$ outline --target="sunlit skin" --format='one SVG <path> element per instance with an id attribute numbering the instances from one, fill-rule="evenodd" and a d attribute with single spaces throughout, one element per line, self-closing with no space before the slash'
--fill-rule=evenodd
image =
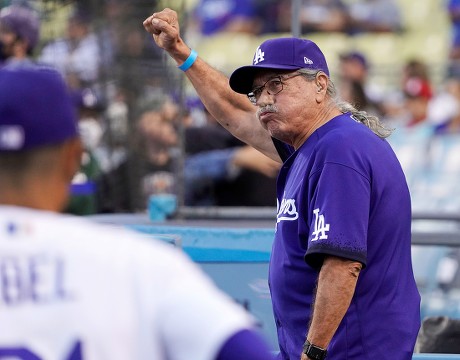
<path id="1" fill-rule="evenodd" d="M 256 104 L 258 108 L 257 116 L 262 126 L 274 137 L 298 149 L 315 130 L 340 113 L 333 105 L 326 93 L 328 79 L 326 75 L 320 73 L 314 81 L 308 81 L 302 76 L 293 77 L 283 81 L 283 90 L 279 93 L 275 95 L 268 94 L 266 89 L 263 90 L 261 95 Z M 262 70 L 256 74 L 253 84 L 253 88 L 261 86 L 268 80 L 278 75 L 285 76 L 291 76 L 294 72 L 282 72 L 270 70 Z"/>

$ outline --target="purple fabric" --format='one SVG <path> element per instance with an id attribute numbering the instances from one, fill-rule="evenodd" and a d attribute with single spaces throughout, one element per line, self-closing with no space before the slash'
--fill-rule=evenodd
<path id="1" fill-rule="evenodd" d="M 195 14 L 201 25 L 201 32 L 205 35 L 212 35 L 224 29 L 230 22 L 236 18 L 246 18 L 250 19 L 256 16 L 255 9 L 251 1 L 247 0 L 201 0 L 196 9 Z"/>
<path id="2" fill-rule="evenodd" d="M 223 346 L 219 352 L 216 360 L 267 360 L 274 359 L 274 355 L 270 353 L 269 347 L 266 342 L 259 333 L 249 330 L 243 330 L 232 336 Z"/>
<path id="3" fill-rule="evenodd" d="M 271 255 L 269 281 L 282 359 L 298 359 L 308 328 L 316 283 L 324 255 L 338 256 L 364 263 L 351 304 L 328 348 L 328 359 L 362 360 L 385 359 L 390 353 L 392 359 L 411 360 L 420 322 L 420 298 L 413 274 L 411 260 L 411 203 L 405 178 L 398 160 L 388 143 L 375 135 L 364 125 L 355 121 L 348 113 L 333 119 L 315 131 L 297 151 L 291 150 L 291 156 L 285 161 L 278 178 L 278 202 L 277 227 Z"/>
<path id="4" fill-rule="evenodd" d="M 313 42 L 307 39 L 291 38 L 277 38 L 268 40 L 262 43 L 256 50 L 253 61 L 253 65 L 240 67 L 234 71 L 230 77 L 230 86 L 236 92 L 246 94 L 250 92 L 253 85 L 253 80 L 256 73 L 259 69 L 296 70 L 303 68 L 317 70 L 321 70 L 329 76 L 329 71 L 325 57 L 317 45 Z"/>
<path id="5" fill-rule="evenodd" d="M 452 44 L 455 48 L 460 46 L 460 21 L 457 16 L 457 18 L 453 21 L 451 23 L 452 40 Z M 450 0 L 446 3 L 447 9 L 449 14 L 459 14 L 460 12 L 460 0 Z"/>
<path id="6" fill-rule="evenodd" d="M 58 144 L 68 139 L 78 136 L 74 107 L 66 86 L 60 74 L 49 68 L 35 66 L 24 68 L 6 68 L 0 69 L 0 151 L 19 151 L 26 150 L 41 146 Z"/>

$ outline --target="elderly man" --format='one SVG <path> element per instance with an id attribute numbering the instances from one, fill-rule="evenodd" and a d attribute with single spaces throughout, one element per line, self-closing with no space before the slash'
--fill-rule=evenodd
<path id="1" fill-rule="evenodd" d="M 408 189 L 400 164 L 385 138 L 391 133 L 381 125 L 377 118 L 357 110 L 337 97 L 325 58 L 316 44 L 308 40 L 293 38 L 268 39 L 256 49 L 252 65 L 236 69 L 229 79 L 203 61 L 181 39 L 176 13 L 169 8 L 148 17 L 143 25 L 160 47 L 166 50 L 190 80 L 211 114 L 234 135 L 276 160 L 284 162 L 278 178 L 277 192 L 278 208 L 276 232 L 270 262 L 269 280 L 280 348 L 279 359 L 335 359 L 340 360 L 411 359 L 420 323 L 420 298 L 413 275 L 411 260 L 411 207 Z"/>

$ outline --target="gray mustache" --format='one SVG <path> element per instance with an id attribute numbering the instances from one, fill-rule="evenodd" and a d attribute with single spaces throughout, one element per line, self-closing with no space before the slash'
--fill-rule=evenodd
<path id="1" fill-rule="evenodd" d="M 271 104 L 270 104 L 258 109 L 257 112 L 257 113 L 258 118 L 262 112 L 270 112 L 274 113 L 278 112 L 278 110 L 275 105 Z"/>

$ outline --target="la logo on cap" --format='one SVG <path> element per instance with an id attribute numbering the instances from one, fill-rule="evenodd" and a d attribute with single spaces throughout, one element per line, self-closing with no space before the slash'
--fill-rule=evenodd
<path id="1" fill-rule="evenodd" d="M 260 62 L 265 60 L 264 57 L 264 53 L 260 48 L 260 46 L 259 46 L 256 51 L 253 62 L 254 65 L 256 65 Z"/>

